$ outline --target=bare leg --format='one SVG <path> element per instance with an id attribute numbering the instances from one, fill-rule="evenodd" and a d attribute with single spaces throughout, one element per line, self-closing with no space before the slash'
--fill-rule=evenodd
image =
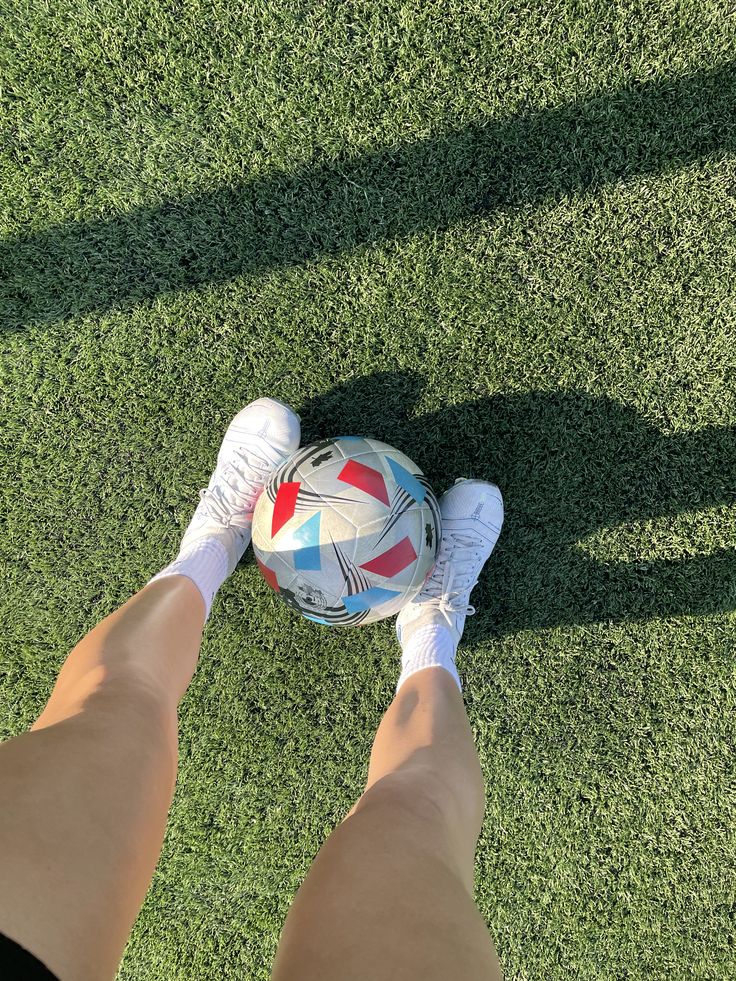
<path id="1" fill-rule="evenodd" d="M 501 972 L 489 933 L 472 899 L 474 853 L 482 821 L 484 797 L 481 771 L 461 695 L 449 672 L 435 666 L 416 673 L 403 684 L 378 729 L 372 753 L 366 790 L 350 814 L 322 847 L 288 914 L 273 972 L 273 981 L 486 981 L 500 980 Z"/>
<path id="2" fill-rule="evenodd" d="M 196 586 L 186 577 L 172 576 L 150 584 L 97 626 L 74 649 L 63 666 L 49 702 L 31 731 L 0 745 L 0 785 L 4 789 L 0 817 L 0 930 L 33 953 L 64 981 L 101 981 L 114 977 L 129 932 L 147 890 L 158 859 L 175 782 L 177 763 L 177 705 L 195 670 L 204 620 L 204 603 Z"/>
<path id="3" fill-rule="evenodd" d="M 0 816 L 0 931 L 31 952 L 64 981 L 102 981 L 113 977 L 130 930 L 149 885 L 160 851 L 177 771 L 177 706 L 195 670 L 208 605 L 249 544 L 254 506 L 268 476 L 299 444 L 299 418 L 287 405 L 265 396 L 244 407 L 229 424 L 218 454 L 216 467 L 186 530 L 176 559 L 125 605 L 92 630 L 71 653 L 61 671 L 50 700 L 31 731 L 0 746 L 0 786 L 4 795 Z"/>

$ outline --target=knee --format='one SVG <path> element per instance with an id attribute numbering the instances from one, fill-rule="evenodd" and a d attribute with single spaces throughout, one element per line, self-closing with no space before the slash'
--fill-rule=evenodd
<path id="1" fill-rule="evenodd" d="M 369 786 L 355 805 L 353 812 L 380 810 L 392 812 L 397 822 L 432 833 L 475 842 L 479 834 L 484 808 L 482 780 L 469 782 L 467 786 L 459 787 L 456 779 L 449 780 L 430 766 L 421 765 L 388 774 Z"/>
<path id="2" fill-rule="evenodd" d="M 364 842 L 375 842 L 382 854 L 392 854 L 399 865 L 414 862 L 417 868 L 436 868 L 453 875 L 472 896 L 475 851 L 482 818 L 482 811 L 454 799 L 447 786 L 433 773 L 405 773 L 397 772 L 385 776 L 367 788 L 343 824 L 349 834 Z"/>
<path id="3" fill-rule="evenodd" d="M 177 730 L 176 701 L 157 682 L 144 671 L 124 665 L 114 668 L 98 664 L 87 666 L 77 665 L 73 671 L 60 674 L 57 684 L 44 710 L 33 727 L 36 731 L 73 718 L 78 721 L 82 731 L 89 731 L 91 738 L 104 738 L 111 730 L 115 733 L 125 732 L 151 746 L 162 745 L 176 764 L 178 735 Z"/>
<path id="4" fill-rule="evenodd" d="M 411 829 L 436 838 L 464 836 L 470 821 L 464 807 L 454 798 L 452 788 L 446 784 L 438 774 L 430 769 L 420 768 L 410 772 L 397 771 L 386 775 L 367 787 L 350 814 L 379 815 L 393 827 Z"/>
<path id="5" fill-rule="evenodd" d="M 63 665 L 49 703 L 71 703 L 80 708 L 95 700 L 114 698 L 133 711 L 140 710 L 148 717 L 176 712 L 177 700 L 172 688 L 155 668 L 141 653 L 128 645 L 88 644 L 86 637 L 71 653 Z"/>

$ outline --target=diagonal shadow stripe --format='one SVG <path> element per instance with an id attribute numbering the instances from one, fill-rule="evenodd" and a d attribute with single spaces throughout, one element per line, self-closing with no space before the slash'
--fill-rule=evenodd
<path id="1" fill-rule="evenodd" d="M 469 125 L 420 141 L 255 179 L 248 183 L 125 212 L 104 220 L 65 223 L 42 232 L 6 239 L 0 246 L 0 300 L 5 331 L 31 323 L 58 321 L 71 315 L 139 303 L 164 292 L 191 288 L 343 251 L 428 230 L 441 230 L 476 216 L 599 187 L 639 175 L 661 173 L 707 157 L 736 151 L 736 61 L 688 77 L 638 84 L 561 107 L 531 112 L 506 120 Z"/>

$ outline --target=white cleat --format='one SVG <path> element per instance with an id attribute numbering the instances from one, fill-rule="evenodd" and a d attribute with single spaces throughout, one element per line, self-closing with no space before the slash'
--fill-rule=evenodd
<path id="1" fill-rule="evenodd" d="M 286 405 L 273 398 L 263 397 L 249 404 L 237 414 L 228 427 L 218 454 L 217 463 L 207 488 L 200 491 L 200 501 L 182 541 L 181 552 L 185 552 L 202 539 L 216 538 L 227 550 L 229 561 L 228 574 L 234 569 L 250 542 L 253 512 L 256 500 L 272 472 L 298 448 L 300 440 L 300 421 L 298 415 Z"/>
<path id="2" fill-rule="evenodd" d="M 396 626 L 399 643 L 404 647 L 409 638 L 417 629 L 432 625 L 441 625 L 450 629 L 456 648 L 463 632 L 466 617 L 476 612 L 469 601 L 471 591 L 477 583 L 481 570 L 493 551 L 502 527 L 504 515 L 502 494 L 497 486 L 486 481 L 461 478 L 439 499 L 442 521 L 441 544 L 435 568 L 421 592 L 401 610 L 397 618 Z"/>

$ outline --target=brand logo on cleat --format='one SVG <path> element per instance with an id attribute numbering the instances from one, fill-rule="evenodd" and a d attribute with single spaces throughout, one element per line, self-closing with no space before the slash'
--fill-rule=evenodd
<path id="1" fill-rule="evenodd" d="M 483 511 L 484 503 L 480 502 L 476 507 L 472 514 L 472 518 L 479 519 Z"/>

